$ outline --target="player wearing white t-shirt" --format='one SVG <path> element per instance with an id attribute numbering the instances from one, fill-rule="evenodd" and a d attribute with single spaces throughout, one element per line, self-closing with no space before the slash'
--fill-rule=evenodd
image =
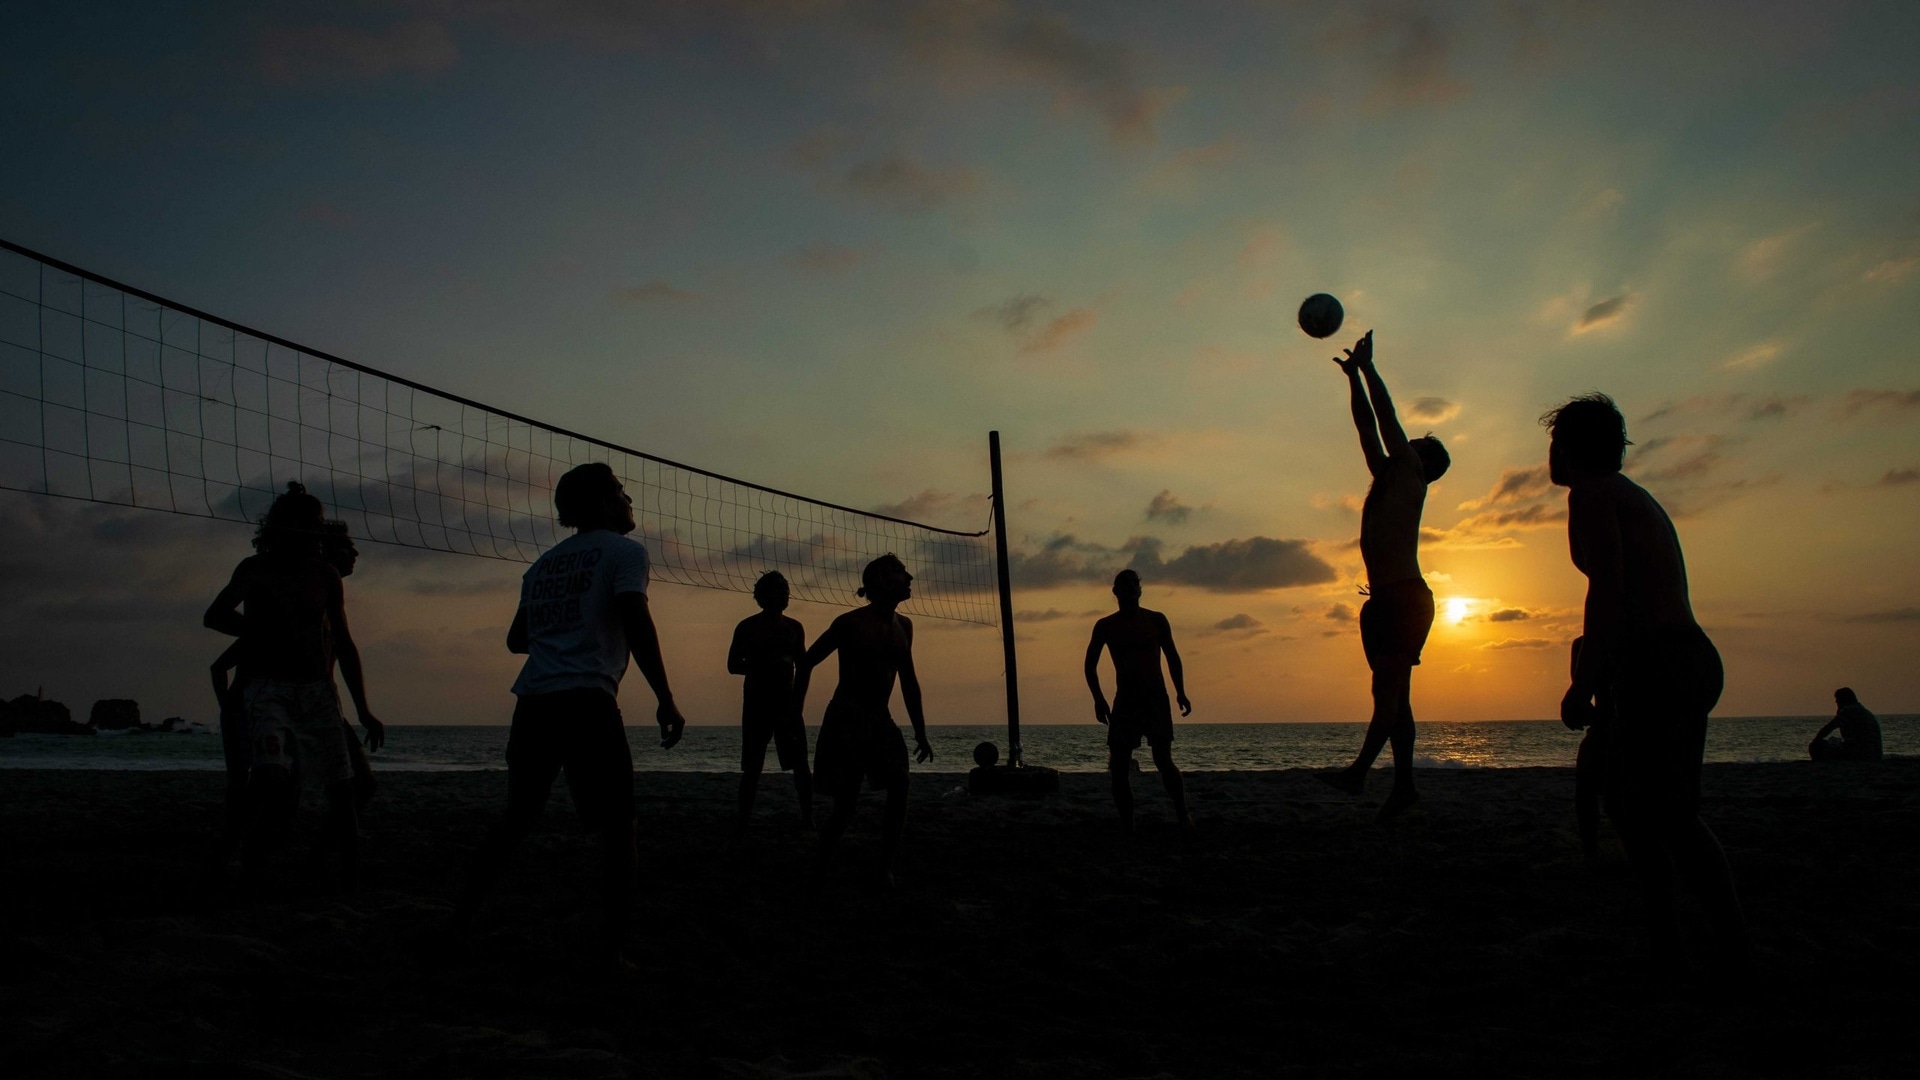
<path id="1" fill-rule="evenodd" d="M 604 924 L 613 964 L 625 966 L 621 951 L 636 865 L 632 759 L 616 697 L 629 655 L 655 694 L 663 748 L 679 742 L 685 723 L 673 701 L 646 595 L 650 568 L 645 546 L 626 537 L 636 526 L 630 499 L 608 465 L 593 462 L 568 471 L 556 485 L 554 499 L 560 523 L 576 528 L 576 534 L 551 548 L 523 575 L 520 602 L 507 638 L 509 650 L 528 657 L 512 690 L 518 697 L 507 748 L 508 808 L 477 853 L 457 908 L 456 922 L 467 923 L 546 803 L 554 781 L 564 769 L 572 798 L 583 820 L 601 836 L 604 861 Z"/>

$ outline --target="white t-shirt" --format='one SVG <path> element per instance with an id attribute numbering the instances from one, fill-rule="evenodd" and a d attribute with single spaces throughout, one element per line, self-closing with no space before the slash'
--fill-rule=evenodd
<path id="1" fill-rule="evenodd" d="M 628 642 L 615 605 L 616 595 L 646 592 L 649 580 L 649 557 L 643 544 L 605 529 L 578 533 L 549 549 L 523 576 L 520 604 L 526 613 L 529 653 L 512 690 L 517 695 L 540 694 L 579 688 L 599 688 L 615 694 L 630 658 Z"/>

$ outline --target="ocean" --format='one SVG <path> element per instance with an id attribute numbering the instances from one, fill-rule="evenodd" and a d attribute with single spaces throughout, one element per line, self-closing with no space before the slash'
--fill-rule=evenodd
<path id="1" fill-rule="evenodd" d="M 1330 767 L 1347 763 L 1360 745 L 1363 723 L 1176 724 L 1174 757 L 1183 769 L 1199 771 L 1260 770 Z M 19 735 L 0 739 L 0 769 L 219 770 L 223 767 L 218 735 L 142 734 L 92 736 Z M 1555 721 L 1505 721 L 1497 722 L 1422 722 L 1419 727 L 1416 765 L 1435 768 L 1571 766 L 1580 736 Z M 378 771 L 466 771 L 504 768 L 506 726 L 407 726 L 389 725 L 387 746 L 372 759 Z M 1706 752 L 1708 762 L 1757 762 L 1806 760 L 1806 745 L 1827 716 L 1715 718 L 1710 724 Z M 661 750 L 652 724 L 628 725 L 637 770 L 646 771 L 731 772 L 738 770 L 740 734 L 734 726 L 690 726 L 679 747 Z M 1022 731 L 1026 762 L 1070 772 L 1098 772 L 1105 769 L 1104 730 L 1091 722 L 1083 725 L 1028 725 Z M 1006 756 L 1005 726 L 931 726 L 935 760 L 915 771 L 962 774 L 972 767 L 972 749 L 981 741 L 993 741 Z M 1886 750 L 1893 755 L 1920 754 L 1920 715 L 1881 716 Z"/>

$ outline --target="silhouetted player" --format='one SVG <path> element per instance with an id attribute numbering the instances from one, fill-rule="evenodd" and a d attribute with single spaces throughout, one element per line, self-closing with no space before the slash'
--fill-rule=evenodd
<path id="1" fill-rule="evenodd" d="M 1351 766 L 1339 772 L 1317 774 L 1323 781 L 1352 794 L 1361 793 L 1369 770 L 1385 745 L 1391 744 L 1394 763 L 1394 787 L 1378 813 L 1383 820 L 1401 812 L 1418 800 L 1412 774 L 1415 728 L 1410 699 L 1411 669 L 1418 664 L 1434 618 L 1434 598 L 1421 573 L 1417 553 L 1420 524 L 1428 486 L 1446 473 L 1451 460 L 1440 441 L 1430 436 L 1408 440 L 1387 391 L 1373 364 L 1373 344 L 1370 330 L 1343 359 L 1333 358 L 1349 380 L 1351 410 L 1372 481 L 1363 506 L 1360 547 L 1369 582 L 1359 621 L 1363 649 L 1372 673 L 1373 712 L 1360 752 Z"/>
<path id="2" fill-rule="evenodd" d="M 297 801 L 296 777 L 323 783 L 329 806 L 324 840 L 341 855 L 342 879 L 351 885 L 357 874 L 357 835 L 352 787 L 352 735 L 342 716 L 333 677 L 336 659 L 370 746 L 377 750 L 384 741 L 384 727 L 368 708 L 359 656 L 346 621 L 340 575 L 323 557 L 324 507 L 298 483 L 290 483 L 262 520 L 255 542 L 258 553 L 241 562 L 205 614 L 205 626 L 240 638 L 239 666 L 246 676 L 239 688 L 239 715 L 251 741 L 247 789 L 248 825 L 242 851 L 244 872 L 257 882 L 289 808 Z"/>
<path id="3" fill-rule="evenodd" d="M 1836 760 L 1879 761 L 1883 755 L 1882 731 L 1877 718 L 1861 704 L 1852 688 L 1843 687 L 1833 692 L 1837 708 L 1835 717 L 1819 730 L 1809 745 L 1809 755 L 1814 761 Z M 1828 738 L 1837 729 L 1841 735 L 1839 739 Z"/>
<path id="4" fill-rule="evenodd" d="M 1642 885 L 1656 959 L 1684 966 L 1674 882 L 1676 868 L 1696 894 L 1714 927 L 1720 962 L 1738 969 L 1748 963 L 1744 921 L 1725 853 L 1698 814 L 1700 776 L 1708 717 L 1724 686 L 1721 659 L 1691 610 L 1684 556 L 1675 528 L 1659 502 L 1620 472 L 1627 443 L 1625 421 L 1610 397 L 1594 394 L 1572 399 L 1541 418 L 1551 435 L 1549 466 L 1552 483 L 1567 487 L 1571 560 L 1589 580 L 1584 612 L 1583 646 L 1560 711 L 1570 727 L 1590 722 L 1598 697 L 1611 691 L 1615 704 L 1608 743 L 1604 801 Z"/>
<path id="5" fill-rule="evenodd" d="M 212 664 L 210 672 L 216 700 L 221 709 L 223 743 L 229 786 L 228 808 L 230 816 L 240 813 L 234 790 L 244 791 L 250 760 L 250 734 L 246 733 L 244 710 L 240 707 L 245 671 L 241 666 L 245 644 L 237 639 Z M 326 521 L 324 529 L 322 557 L 343 579 L 352 575 L 357 564 L 358 553 L 344 521 Z M 354 770 L 353 781 L 356 809 L 363 813 L 377 786 L 368 757 L 358 734 L 343 720 Z M 229 716 L 234 735 L 229 739 Z M 234 684 L 229 686 L 230 673 Z"/>
<path id="6" fill-rule="evenodd" d="M 1190 715 L 1191 704 L 1184 691 L 1184 670 L 1165 615 L 1140 606 L 1142 584 L 1136 572 L 1129 569 L 1118 572 L 1111 587 L 1120 609 L 1095 622 L 1084 663 L 1085 676 L 1094 700 L 1096 721 L 1108 727 L 1109 771 L 1112 796 L 1126 832 L 1134 827 L 1134 801 L 1130 785 L 1133 753 L 1145 739 L 1180 826 L 1193 825 L 1186 803 L 1183 778 L 1172 758 L 1173 718 L 1160 663 L 1164 652 L 1182 716 Z M 1098 663 L 1102 649 L 1111 653 L 1117 685 L 1111 709 L 1100 685 Z"/>
<path id="7" fill-rule="evenodd" d="M 777 571 L 767 572 L 755 584 L 753 594 L 763 611 L 738 623 L 728 650 L 727 671 L 744 677 L 743 691 L 741 777 L 738 798 L 739 820 L 743 827 L 749 823 L 769 740 L 774 743 L 780 769 L 793 771 L 804 828 L 812 826 L 812 780 L 808 766 L 805 727 L 792 701 L 795 666 L 805 650 L 804 628 L 798 621 L 783 614 L 790 601 L 788 580 Z"/>
<path id="8" fill-rule="evenodd" d="M 834 798 L 833 807 L 821 831 L 821 858 L 828 861 L 856 809 L 862 780 L 885 793 L 881 882 L 888 887 L 906 817 L 909 770 L 907 749 L 901 731 L 889 712 L 896 677 L 916 738 L 915 761 L 930 762 L 934 755 L 926 735 L 921 693 L 912 658 L 913 626 L 896 608 L 911 596 L 912 576 L 891 552 L 866 565 L 860 594 L 868 605 L 838 616 L 806 652 L 797 670 L 793 692 L 794 714 L 802 715 L 813 669 L 839 651 L 839 681 L 824 713 L 816 747 L 814 775 L 820 787 Z"/>
<path id="9" fill-rule="evenodd" d="M 1610 687 L 1603 686 L 1596 692 L 1593 710 L 1562 718 L 1564 723 L 1575 731 L 1585 726 L 1585 734 L 1577 750 L 1575 769 L 1575 801 L 1576 825 L 1584 853 L 1590 859 L 1599 855 L 1599 821 L 1604 793 L 1609 739 L 1615 710 Z M 1585 639 L 1577 637 L 1572 646 L 1571 672 L 1577 673 Z"/>
<path id="10" fill-rule="evenodd" d="M 616 697 L 630 656 L 656 696 L 662 747 L 678 743 L 685 725 L 670 690 L 647 597 L 649 561 L 645 546 L 626 537 L 636 526 L 631 500 L 608 465 L 592 462 L 566 472 L 555 487 L 554 502 L 559 522 L 577 531 L 541 556 L 523 576 L 520 602 L 507 636 L 508 650 L 528 656 L 512 690 L 518 697 L 507 745 L 508 799 L 506 811 L 476 854 L 456 909 L 456 926 L 468 923 L 545 805 L 556 777 L 564 769 L 573 801 L 583 821 L 600 836 L 603 866 L 603 946 L 614 969 L 629 966 L 622 951 L 637 862 L 631 754 Z"/>

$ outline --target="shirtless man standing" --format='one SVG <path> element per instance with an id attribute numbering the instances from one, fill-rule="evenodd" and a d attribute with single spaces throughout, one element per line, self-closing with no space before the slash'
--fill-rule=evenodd
<path id="1" fill-rule="evenodd" d="M 1676 868 L 1696 893 L 1714 929 L 1720 960 L 1731 971 L 1743 970 L 1749 962 L 1744 920 L 1726 857 L 1712 832 L 1698 816 L 1699 788 L 1708 714 L 1721 695 L 1724 676 L 1720 657 L 1691 610 L 1683 552 L 1673 523 L 1655 498 L 1620 472 L 1627 443 L 1625 421 L 1610 397 L 1595 393 L 1572 399 L 1541 417 L 1551 436 L 1549 467 L 1552 483 L 1568 488 L 1568 525 L 1572 562 L 1588 579 L 1582 645 L 1560 713 L 1568 727 L 1585 727 L 1597 714 L 1596 698 L 1611 694 L 1615 705 L 1606 755 L 1604 802 L 1642 886 L 1656 961 L 1684 967 L 1674 880 Z"/>
<path id="2" fill-rule="evenodd" d="M 1378 812 L 1382 821 L 1403 812 L 1417 800 L 1412 773 L 1415 726 L 1410 700 L 1411 669 L 1417 666 L 1435 615 L 1434 599 L 1421 574 L 1417 555 L 1418 535 L 1428 486 L 1442 477 L 1451 463 L 1443 444 L 1431 436 L 1409 441 L 1398 420 L 1391 399 L 1374 366 L 1371 330 L 1342 358 L 1333 358 L 1349 380 L 1351 409 L 1372 481 L 1363 506 L 1360 547 L 1368 579 L 1368 597 L 1358 618 L 1363 647 L 1372 675 L 1373 713 L 1356 761 L 1342 771 L 1317 774 L 1324 782 L 1353 795 L 1362 792 L 1368 772 L 1384 746 L 1391 742 L 1395 776 L 1393 790 Z"/>
<path id="3" fill-rule="evenodd" d="M 1140 607 L 1142 588 L 1138 573 L 1128 568 L 1117 573 L 1111 588 L 1120 609 L 1096 622 L 1084 660 L 1085 677 L 1094 698 L 1096 721 L 1108 727 L 1109 771 L 1112 795 L 1125 831 L 1131 832 L 1134 824 L 1134 802 L 1130 786 L 1133 755 L 1144 737 L 1182 828 L 1194 824 L 1186 805 L 1183 777 L 1170 756 L 1173 733 L 1172 713 L 1161 671 L 1161 655 L 1164 651 L 1182 716 L 1190 715 L 1191 704 L 1184 690 L 1184 670 L 1165 614 Z M 1116 692 L 1110 708 L 1099 681 L 1098 662 L 1102 648 L 1111 652 L 1116 676 Z"/>
<path id="4" fill-rule="evenodd" d="M 839 615 L 805 653 L 797 668 L 793 689 L 793 712 L 798 717 L 803 711 L 812 671 L 837 650 L 840 655 L 839 681 L 824 713 L 815 753 L 814 774 L 817 786 L 831 795 L 834 805 L 821 830 L 821 858 L 829 860 L 857 805 L 862 780 L 886 793 L 881 880 L 884 887 L 893 885 L 892 868 L 906 819 L 909 767 L 905 741 L 889 710 L 896 677 L 915 734 L 917 763 L 931 762 L 934 755 L 926 734 L 921 692 L 912 658 L 913 626 L 896 608 L 910 596 L 912 576 L 896 556 L 888 554 L 870 562 L 863 571 L 863 586 L 857 593 L 868 601 L 867 606 Z"/>

